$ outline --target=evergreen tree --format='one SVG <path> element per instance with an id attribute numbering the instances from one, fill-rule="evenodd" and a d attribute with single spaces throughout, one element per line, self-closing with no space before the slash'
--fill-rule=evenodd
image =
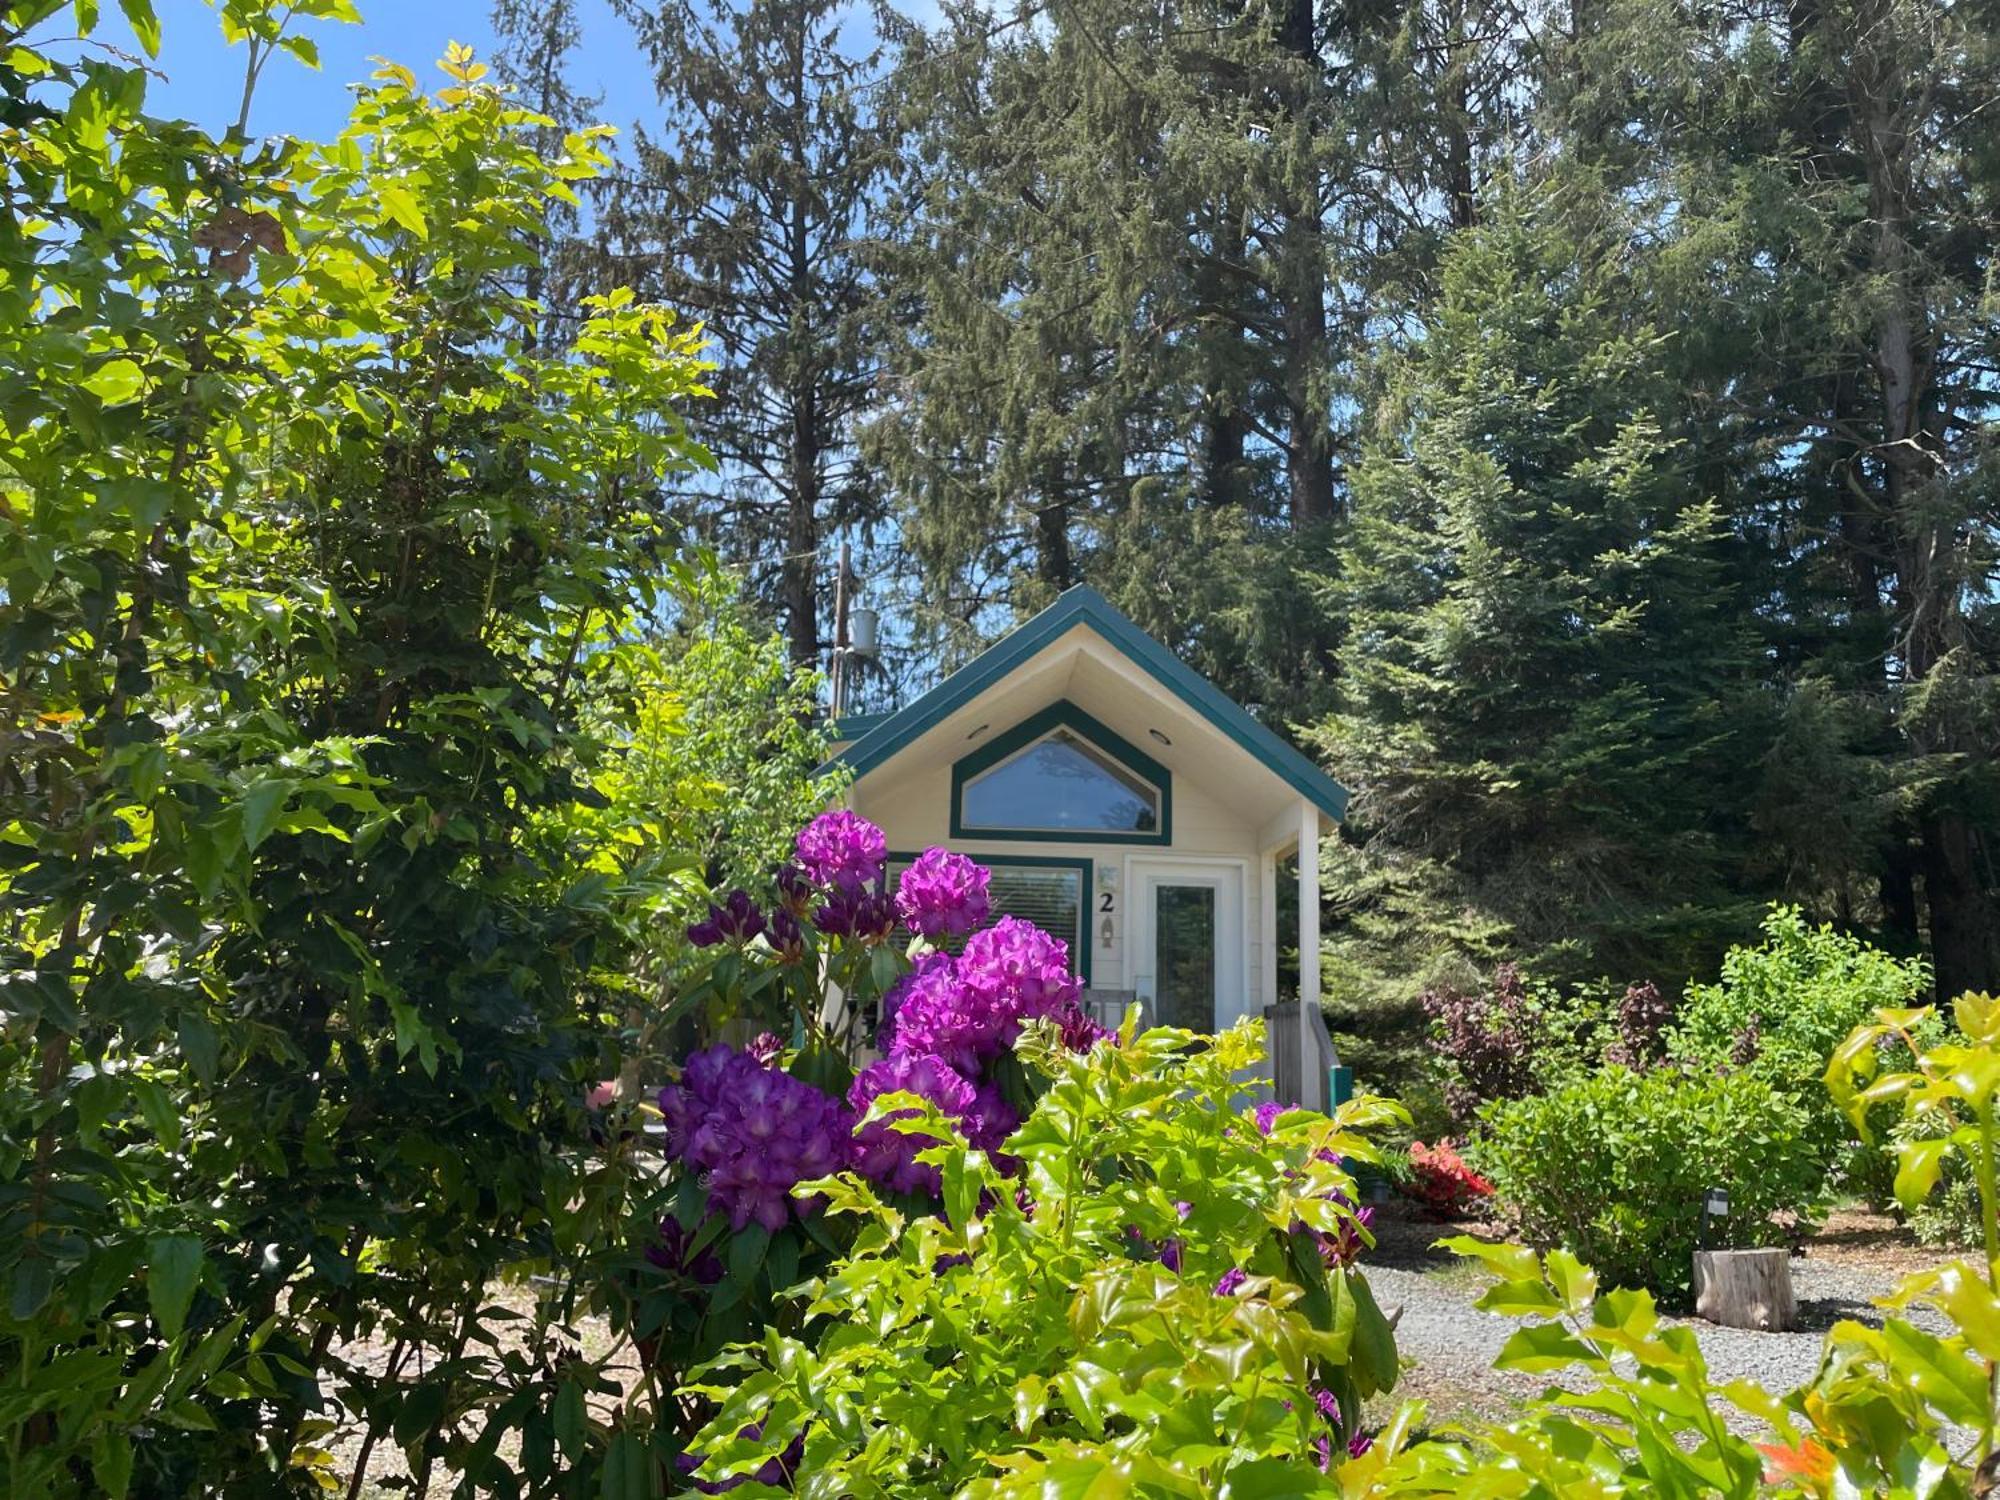
<path id="1" fill-rule="evenodd" d="M 682 516 L 702 538 L 748 568 L 754 588 L 775 602 L 795 661 L 813 663 L 821 654 L 822 552 L 831 535 L 870 527 L 881 513 L 877 489 L 853 447 L 855 423 L 876 398 L 875 287 L 869 264 L 868 218 L 891 154 L 865 95 L 876 55 L 852 49 L 843 7 L 830 0 L 614 0 L 654 67 L 661 123 L 637 129 L 632 169 L 599 201 L 600 242 L 618 277 L 705 323 L 714 345 L 716 395 L 700 434 L 720 462 L 720 480 L 679 496 Z"/>
<path id="2" fill-rule="evenodd" d="M 493 62 L 494 81 L 510 90 L 515 102 L 546 120 L 532 132 L 537 155 L 552 165 L 560 165 L 569 138 L 595 123 L 601 99 L 576 93 L 569 79 L 570 60 L 584 38 L 577 0 L 494 0 L 490 18 L 498 45 Z M 581 298 L 593 290 L 588 264 L 577 241 L 579 216 L 577 203 L 553 200 L 532 260 L 522 274 L 522 294 L 542 311 L 528 338 L 530 349 L 550 342 L 565 343 L 581 312 Z"/>
<path id="3" fill-rule="evenodd" d="M 1991 831 L 2000 825 L 2000 709 L 1992 622 L 1997 508 L 1990 439 L 1996 396 L 1991 239 L 1982 222 L 2000 187 L 2000 153 L 1981 106 L 2000 85 L 1992 8 L 1935 6 L 1918 0 L 1750 0 L 1727 8 L 1725 24 L 1652 0 L 1591 9 L 1544 108 L 1571 153 L 1656 205 L 1649 232 L 1678 277 L 1695 386 L 1714 394 L 1698 439 L 1716 468 L 1737 476 L 1739 528 L 1761 530 L 1778 560 L 1763 610 L 1788 727 L 1756 816 L 1770 837 L 1767 862 L 1841 917 L 1877 924 L 1910 946 L 1929 937 L 1943 995 L 2000 981 L 2000 902 Z"/>
<path id="4" fill-rule="evenodd" d="M 1480 226 L 1454 235 L 1442 265 L 1440 302 L 1411 350 L 1389 361 L 1378 425 L 1354 474 L 1355 521 L 1333 597 L 1346 622 L 1338 711 L 1316 730 L 1334 768 L 1357 793 L 1350 830 L 1382 866 L 1374 896 L 1430 928 L 1431 946 L 1449 948 L 1455 931 L 1575 974 L 1681 978 L 1755 918 L 1732 878 L 1744 846 L 1744 766 L 1756 763 L 1770 732 L 1754 693 L 1759 660 L 1747 599 L 1732 585 L 1729 528 L 1683 467 L 1667 343 L 1621 259 L 1621 235 L 1600 226 L 1613 204 L 1592 196 L 1503 196 Z M 1425 958 L 1425 934 L 1404 933 L 1390 964 Z"/>

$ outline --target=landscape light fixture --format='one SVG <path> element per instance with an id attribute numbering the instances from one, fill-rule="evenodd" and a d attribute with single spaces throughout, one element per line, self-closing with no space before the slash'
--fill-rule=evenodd
<path id="1" fill-rule="evenodd" d="M 1704 1196 L 1701 1214 L 1701 1240 L 1703 1244 L 1712 1244 L 1716 1224 L 1727 1219 L 1730 1211 L 1730 1198 L 1728 1190 L 1724 1187 L 1717 1186 L 1708 1188 Z"/>

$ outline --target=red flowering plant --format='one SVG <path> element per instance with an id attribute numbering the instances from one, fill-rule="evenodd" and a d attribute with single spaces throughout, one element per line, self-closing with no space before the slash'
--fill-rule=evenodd
<path id="1" fill-rule="evenodd" d="M 1409 1151 L 1411 1174 L 1407 1190 L 1412 1197 L 1431 1213 L 1444 1218 L 1462 1218 L 1478 1212 L 1494 1192 L 1492 1185 L 1465 1162 L 1450 1139 L 1444 1137 L 1431 1147 L 1420 1141 L 1413 1142 Z"/>
<path id="2" fill-rule="evenodd" d="M 1049 1019 L 1071 1047 L 1086 1048 L 1107 1035 L 1084 1016 L 1066 945 L 1022 919 L 1003 917 L 989 927 L 988 871 L 961 854 L 928 849 L 892 884 L 881 829 L 847 810 L 816 817 L 797 837 L 794 860 L 776 871 L 765 901 L 739 889 L 719 900 L 687 932 L 697 963 L 657 1026 L 693 1039 L 658 1099 L 671 1192 L 658 1236 L 634 1262 L 633 1331 L 668 1375 L 783 1316 L 780 1292 L 822 1268 L 846 1237 L 826 1221 L 820 1196 L 795 1192 L 799 1184 L 856 1171 L 912 1213 L 934 1211 L 943 1186 L 937 1166 L 916 1159 L 925 1142 L 896 1126 L 917 1111 L 870 1109 L 884 1095 L 902 1096 L 947 1120 L 976 1147 L 997 1153 L 1030 1102 L 1035 1088 L 1011 1050 L 1025 1023 Z M 864 1045 L 881 1055 L 855 1072 Z M 956 958 L 935 945 L 963 938 Z"/>

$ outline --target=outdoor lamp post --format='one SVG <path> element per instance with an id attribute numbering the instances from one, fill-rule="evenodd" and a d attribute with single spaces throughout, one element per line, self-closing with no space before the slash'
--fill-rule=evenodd
<path id="1" fill-rule="evenodd" d="M 1701 1214 L 1700 1241 L 1705 1246 L 1713 1246 L 1716 1223 L 1727 1220 L 1730 1210 L 1730 1199 L 1728 1189 L 1719 1187 L 1709 1187 L 1704 1196 Z"/>

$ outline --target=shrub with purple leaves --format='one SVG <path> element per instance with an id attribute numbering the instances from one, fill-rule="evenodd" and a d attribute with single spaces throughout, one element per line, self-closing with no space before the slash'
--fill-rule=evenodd
<path id="1" fill-rule="evenodd" d="M 860 1072 L 849 1089 L 848 1102 L 857 1119 L 879 1095 L 903 1091 L 927 1099 L 947 1117 L 960 1121 L 970 1135 L 968 1120 L 980 1106 L 978 1092 L 946 1061 L 938 1055 L 899 1049 Z M 856 1133 L 856 1170 L 897 1192 L 937 1195 L 942 1185 L 937 1167 L 915 1161 L 917 1154 L 935 1143 L 925 1136 L 895 1130 L 888 1120 L 910 1117 L 915 1112 L 902 1110 L 882 1120 L 868 1122 Z M 982 1131 L 991 1131 L 982 1120 Z"/>
<path id="2" fill-rule="evenodd" d="M 886 856 L 886 839 L 880 828 L 849 810 L 839 809 L 821 814 L 799 833 L 796 843 L 798 861 L 808 878 L 822 886 L 873 886 L 881 876 Z"/>
<path id="3" fill-rule="evenodd" d="M 990 872 L 966 856 L 934 847 L 925 850 L 902 874 L 897 884 L 896 908 L 910 931 L 930 938 L 966 936 L 986 921 L 990 911 Z"/>
<path id="4" fill-rule="evenodd" d="M 837 1100 L 743 1051 L 718 1044 L 690 1057 L 679 1082 L 662 1089 L 659 1104 L 667 1126 L 667 1154 L 701 1173 L 711 1211 L 723 1213 L 736 1231 L 754 1222 L 775 1233 L 795 1214 L 808 1215 L 816 1205 L 809 1199 L 793 1199 L 792 1189 L 800 1182 L 824 1177 L 846 1165 L 852 1157 L 851 1118 Z"/>
<path id="5" fill-rule="evenodd" d="M 1629 985 L 1618 1003 L 1616 1014 L 1617 1039 L 1605 1053 L 1606 1061 L 1635 1069 L 1644 1069 L 1664 1060 L 1666 1030 L 1674 1019 L 1675 1005 L 1651 981 Z"/>
<path id="6" fill-rule="evenodd" d="M 1496 967 L 1490 987 L 1472 992 L 1448 985 L 1431 988 L 1422 997 L 1422 1006 L 1432 1023 L 1438 1056 L 1445 1070 L 1444 1099 L 1455 1123 L 1469 1127 L 1483 1104 L 1493 1100 L 1519 1098 L 1536 1091 L 1537 1015 L 1519 968 L 1504 963 Z"/>

